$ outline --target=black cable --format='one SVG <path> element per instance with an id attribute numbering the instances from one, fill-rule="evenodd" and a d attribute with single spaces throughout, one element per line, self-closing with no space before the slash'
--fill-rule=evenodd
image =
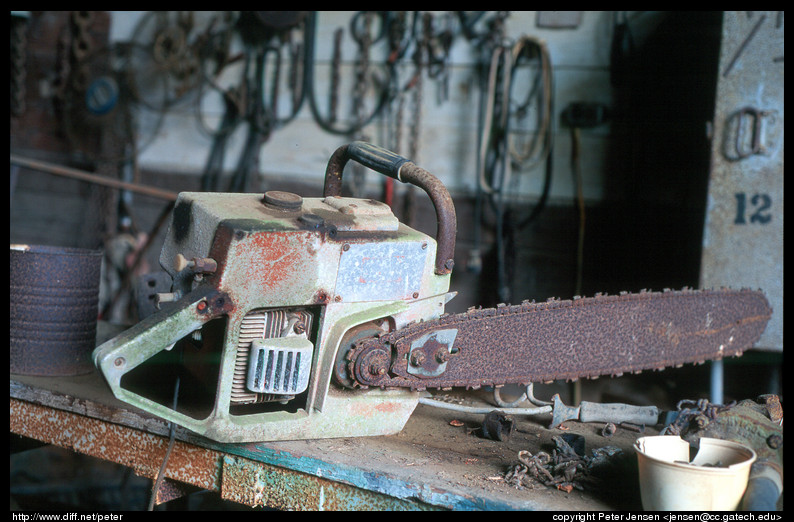
<path id="1" fill-rule="evenodd" d="M 148 511 L 153 511 L 156 500 L 157 493 L 165 477 L 165 472 L 169 458 L 175 443 L 175 422 L 169 422 L 169 441 L 164 458 L 153 485 L 149 503 L 148 506 Z M 177 375 L 174 388 L 173 403 L 173 410 L 176 411 L 180 381 L 180 377 Z"/>
<path id="2" fill-rule="evenodd" d="M 240 118 L 237 106 L 230 98 L 228 94 L 224 94 L 225 106 L 224 116 L 220 125 L 220 130 L 214 136 L 209 156 L 202 175 L 201 186 L 202 191 L 216 191 L 218 188 L 218 182 L 223 170 L 223 166 L 225 157 L 225 152 L 228 139 L 239 122 Z"/>
<path id="3" fill-rule="evenodd" d="M 306 40 L 304 64 L 305 70 L 304 78 L 305 82 L 304 90 L 307 97 L 314 120 L 326 132 L 339 135 L 351 135 L 359 131 L 374 120 L 382 112 L 390 97 L 390 89 L 385 87 L 381 90 L 381 94 L 374 108 L 369 115 L 347 126 L 337 127 L 320 113 L 314 90 L 314 53 L 317 18 L 317 13 L 312 11 L 306 23 Z M 383 84 L 389 86 L 391 82 L 389 77 Z M 391 75 L 391 68 L 387 67 L 387 74 Z"/>
<path id="4" fill-rule="evenodd" d="M 550 140 L 545 162 L 545 169 L 542 193 L 538 201 L 528 216 L 517 223 L 516 229 L 521 230 L 534 223 L 540 214 L 546 207 L 550 193 L 553 172 L 554 144 L 553 137 Z M 554 86 L 554 80 L 549 69 L 551 87 L 549 95 L 550 96 L 549 103 L 551 119 L 550 119 L 548 132 L 550 137 L 556 133 L 555 107 Z"/>
<path id="5" fill-rule="evenodd" d="M 550 61 L 543 45 L 529 39 L 524 39 L 511 49 L 495 47 L 491 55 L 491 67 L 486 83 L 483 87 L 478 125 L 479 146 L 477 153 L 478 174 L 479 180 L 475 202 L 475 223 L 482 223 L 484 215 L 483 205 L 486 200 L 494 215 L 495 247 L 497 270 L 497 288 L 500 301 L 509 302 L 510 296 L 509 284 L 511 267 L 509 260 L 517 232 L 535 221 L 547 204 L 550 191 L 553 168 L 553 136 L 555 131 L 554 118 L 553 83 Z M 510 148 L 511 116 L 511 102 L 516 70 L 522 58 L 531 57 L 530 51 L 536 47 L 540 62 L 541 76 L 546 75 L 548 93 L 544 87 L 543 107 L 538 115 L 542 123 L 539 129 L 540 135 L 532 141 L 530 151 L 535 149 L 539 139 L 543 139 L 543 150 L 536 161 L 545 160 L 545 173 L 541 197 L 528 216 L 519 222 L 513 219 L 514 210 L 507 200 L 506 185 L 509 180 L 508 161 L 512 161 L 514 153 Z M 518 111 L 525 111 L 531 100 L 537 93 L 539 83 L 537 79 L 526 99 L 518 105 Z M 475 247 L 472 255 L 478 255 L 481 241 L 480 230 L 475 230 Z M 524 154 L 515 160 L 520 165 L 531 156 Z M 479 267 L 471 259 L 470 266 Z M 510 56 L 510 60 L 505 60 L 504 56 Z"/>
<path id="6" fill-rule="evenodd" d="M 243 81 L 248 82 L 249 87 L 245 89 L 248 94 L 247 98 L 253 107 L 247 114 L 245 120 L 248 125 L 246 142 L 233 175 L 229 183 L 228 192 L 245 192 L 249 175 L 255 166 L 261 144 L 269 138 L 271 132 L 272 114 L 269 109 L 264 103 L 260 91 L 263 87 L 264 69 L 264 60 L 269 52 L 268 48 L 259 47 L 254 54 L 255 65 L 254 82 L 249 82 L 246 74 Z"/>

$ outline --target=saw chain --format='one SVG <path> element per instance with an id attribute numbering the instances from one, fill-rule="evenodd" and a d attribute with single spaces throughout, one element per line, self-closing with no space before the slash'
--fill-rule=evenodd
<path id="1" fill-rule="evenodd" d="M 470 309 L 466 313 L 444 315 L 435 320 L 414 323 L 404 328 L 356 341 L 346 354 L 348 378 L 357 387 L 396 387 L 417 390 L 459 387 L 467 388 L 571 380 L 665 368 L 730 356 L 737 356 L 754 345 L 764 330 L 772 312 L 767 300 L 761 291 L 725 289 L 696 290 L 686 289 L 676 291 L 627 293 L 541 302 L 526 301 L 518 305 L 502 305 L 487 309 Z"/>

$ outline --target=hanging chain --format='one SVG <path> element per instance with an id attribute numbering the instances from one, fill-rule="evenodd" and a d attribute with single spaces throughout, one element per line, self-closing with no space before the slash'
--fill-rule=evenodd
<path id="1" fill-rule="evenodd" d="M 432 30 L 432 15 L 426 12 L 423 16 L 420 36 L 416 43 L 416 48 L 413 55 L 414 73 L 408 88 L 412 89 L 412 119 L 409 130 L 408 151 L 408 158 L 418 165 L 420 151 L 423 99 L 423 89 L 424 85 L 423 76 L 426 64 L 430 37 Z M 404 219 L 408 226 L 415 227 L 416 219 L 416 198 L 414 188 L 410 185 L 405 188 Z"/>
<path id="2" fill-rule="evenodd" d="M 355 74 L 355 84 L 353 92 L 353 114 L 358 130 L 357 139 L 368 141 L 368 137 L 364 134 L 362 125 L 366 118 L 365 112 L 367 95 L 370 85 L 370 53 L 373 40 L 371 31 L 373 12 L 363 12 L 364 25 L 363 32 L 354 34 L 359 46 L 359 54 Z M 353 164 L 351 175 L 352 183 L 349 187 L 354 197 L 364 197 L 366 181 L 366 169 L 358 164 Z"/>
<path id="3" fill-rule="evenodd" d="M 72 36 L 70 48 L 70 59 L 72 70 L 70 77 L 70 87 L 79 92 L 87 90 L 89 79 L 88 61 L 87 59 L 94 49 L 93 40 L 88 30 L 93 21 L 94 15 L 92 11 L 72 11 L 70 18 L 72 30 Z"/>
<path id="4" fill-rule="evenodd" d="M 364 28 L 363 32 L 358 39 L 359 43 L 359 57 L 356 66 L 356 81 L 353 94 L 353 108 L 355 120 L 359 124 L 364 121 L 364 113 L 366 96 L 369 86 L 370 60 L 370 52 L 372 41 L 371 30 L 373 13 L 369 12 L 364 12 Z"/>
<path id="5" fill-rule="evenodd" d="M 423 17 L 422 29 L 421 36 L 417 43 L 417 47 L 413 56 L 415 68 L 412 90 L 413 90 L 412 122 L 409 137 L 408 152 L 410 160 L 417 164 L 419 163 L 419 154 L 421 134 L 423 96 L 423 77 L 430 36 L 432 29 L 432 14 L 426 13 Z"/>
<path id="6" fill-rule="evenodd" d="M 332 58 L 329 100 L 329 114 L 328 121 L 332 124 L 337 121 L 337 117 L 339 93 L 339 87 L 341 75 L 341 45 L 344 32 L 343 28 L 338 28 L 334 33 L 333 53 Z"/>
<path id="7" fill-rule="evenodd" d="M 11 16 L 10 57 L 10 111 L 13 116 L 19 116 L 24 113 L 25 109 L 26 87 L 26 72 L 27 42 L 28 22 L 26 17 Z"/>

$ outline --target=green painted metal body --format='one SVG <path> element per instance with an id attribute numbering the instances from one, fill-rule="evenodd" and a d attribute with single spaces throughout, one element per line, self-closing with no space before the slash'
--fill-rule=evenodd
<path id="1" fill-rule="evenodd" d="M 440 316 L 448 299 L 449 274 L 439 275 L 434 270 L 437 241 L 398 222 L 387 205 L 374 201 L 339 197 L 305 198 L 285 193 L 249 194 L 180 193 L 172 223 L 161 254 L 161 265 L 173 276 L 176 302 L 95 349 L 94 359 L 117 398 L 219 442 L 241 442 L 381 435 L 399 432 L 424 394 L 405 390 L 348 390 L 332 382 L 334 364 L 344 336 L 353 328 L 375 320 L 394 328 Z M 314 344 L 308 388 L 297 397 L 263 398 L 264 404 L 237 407 L 231 394 L 241 371 L 241 330 L 251 313 L 278 311 L 299 311 L 312 317 L 311 330 L 298 333 L 291 331 L 277 335 L 303 335 Z M 213 388 L 212 406 L 196 414 L 126 384 L 128 373 L 135 372 L 153 380 L 141 369 L 199 330 L 204 344 L 194 353 L 182 347 L 184 361 L 201 361 L 186 376 L 202 378 Z M 187 259 L 212 259 L 218 267 L 210 273 L 197 273 L 189 268 L 174 268 L 179 255 Z M 222 335 L 213 335 L 212 325 L 223 324 Z"/>

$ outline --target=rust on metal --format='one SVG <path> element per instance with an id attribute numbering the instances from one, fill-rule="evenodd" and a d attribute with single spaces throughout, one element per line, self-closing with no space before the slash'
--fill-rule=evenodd
<path id="1" fill-rule="evenodd" d="M 457 220 L 453 201 L 449 193 L 440 180 L 425 170 L 410 162 L 403 165 L 400 171 L 400 177 L 402 181 L 413 184 L 421 188 L 427 193 L 434 205 L 437 217 L 437 227 L 436 240 L 438 245 L 436 259 L 436 274 L 448 274 L 452 272 L 456 237 Z"/>
<path id="2" fill-rule="evenodd" d="M 772 422 L 781 422 L 783 418 L 783 411 L 779 396 L 774 394 L 765 394 L 758 397 L 758 401 L 764 404 L 767 414 Z"/>
<path id="3" fill-rule="evenodd" d="M 218 492 L 225 499 L 251 506 L 264 506 L 288 510 L 371 510 L 430 509 L 429 505 L 359 488 L 348 484 L 202 447 L 176 440 L 168 459 L 163 484 L 158 492 L 157 503 L 168 501 L 198 488 Z M 168 437 L 58 409 L 10 398 L 10 432 L 132 468 L 137 475 L 155 479 L 166 453 Z"/>
<path id="4" fill-rule="evenodd" d="M 30 245 L 10 245 L 10 369 L 12 374 L 48 376 L 80 375 L 94 371 L 89 355 L 95 346 L 102 251 L 81 249 Z"/>
<path id="5" fill-rule="evenodd" d="M 342 145 L 333 153 L 327 165 L 324 183 L 324 188 L 323 193 L 325 197 L 334 196 L 341 196 L 342 192 L 342 174 L 348 159 L 347 155 L 348 145 Z"/>
<path id="6" fill-rule="evenodd" d="M 118 424 L 111 423 L 70 412 L 47 407 L 11 398 L 10 403 L 10 432 L 130 467 L 139 475 L 155 479 L 166 453 L 169 438 Z M 214 491 L 220 491 L 222 453 L 193 445 L 177 440 L 169 457 L 164 477 Z"/>
<path id="7" fill-rule="evenodd" d="M 437 320 L 422 322 L 377 338 L 359 341 L 349 355 L 351 376 L 362 386 L 425 388 L 468 387 L 514 383 L 525 384 L 563 379 L 567 380 L 655 369 L 737 355 L 752 347 L 763 331 L 772 312 L 762 292 L 747 290 L 685 290 L 680 291 L 648 292 L 566 300 L 550 300 L 543 303 L 525 302 L 520 305 L 499 307 L 495 309 L 473 309 L 466 313 L 446 315 Z M 419 379 L 409 372 L 411 344 L 430 332 L 452 328 L 459 330 L 454 345 L 459 354 L 450 359 L 444 372 L 439 376 Z M 363 362 L 368 359 L 370 353 L 388 353 L 391 366 L 387 374 L 373 374 Z"/>
<path id="8" fill-rule="evenodd" d="M 601 434 L 608 439 L 617 433 L 617 427 L 614 423 L 608 422 L 603 426 Z"/>
<path id="9" fill-rule="evenodd" d="M 168 479 L 163 479 L 156 493 L 155 500 L 155 506 L 187 495 L 202 490 L 199 488 Z"/>
<path id="10" fill-rule="evenodd" d="M 293 471 L 239 457 L 226 455 L 223 459 L 223 482 L 221 494 L 222 498 L 253 507 L 263 506 L 283 510 L 351 511 L 366 510 L 414 510 L 431 508 L 426 505 L 385 495 L 321 477 Z"/>
<path id="11" fill-rule="evenodd" d="M 775 470 L 783 478 L 783 428 L 780 423 L 769 418 L 766 406 L 753 400 L 747 399 L 741 401 L 729 408 L 722 408 L 708 424 L 702 427 L 698 426 L 688 426 L 686 430 L 681 430 L 681 435 L 685 440 L 692 442 L 703 437 L 709 437 L 738 442 L 751 448 L 756 452 L 758 459 L 754 468 L 768 466 Z"/>

